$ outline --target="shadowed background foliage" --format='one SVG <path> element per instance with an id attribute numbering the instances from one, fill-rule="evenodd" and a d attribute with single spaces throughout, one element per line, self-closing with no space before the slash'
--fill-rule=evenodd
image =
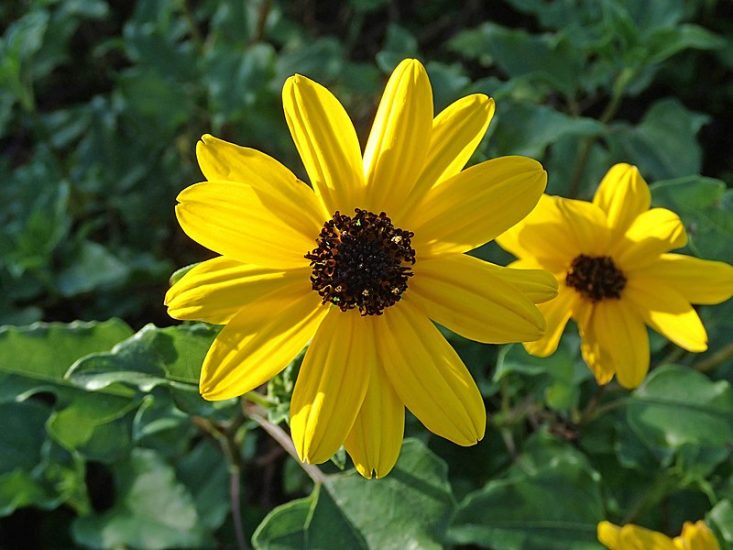
<path id="1" fill-rule="evenodd" d="M 662 365 L 631 395 L 614 387 L 601 396 L 579 358 L 572 330 L 555 357 L 538 361 L 516 346 L 485 346 L 449 335 L 484 392 L 492 424 L 485 440 L 473 449 L 456 448 L 428 435 L 411 418 L 400 464 L 385 482 L 370 483 L 338 473 L 313 493 L 311 480 L 234 403 L 207 404 L 195 393 L 199 366 L 216 329 L 199 325 L 172 327 L 161 302 L 172 271 L 213 255 L 182 235 L 173 215 L 176 193 L 202 178 L 195 163 L 195 142 L 205 132 L 267 152 L 306 178 L 281 113 L 280 89 L 287 76 L 300 72 L 328 86 L 344 104 L 364 141 L 387 75 L 404 56 L 425 61 L 434 89 L 436 111 L 469 92 L 483 92 L 497 99 L 496 117 L 472 162 L 510 153 L 534 156 L 548 168 L 550 193 L 589 199 L 602 174 L 615 162 L 635 163 L 653 187 L 654 204 L 677 210 L 691 233 L 687 253 L 730 262 L 733 258 L 733 110 L 733 4 L 722 0 L 556 0 L 389 2 L 382 0 L 316 1 L 40 0 L 2 2 L 0 9 L 0 326 L 0 469 L 0 546 L 9 548 L 232 547 L 235 536 L 230 510 L 231 471 L 242 472 L 242 517 L 248 538 L 269 511 L 253 542 L 258 547 L 298 548 L 303 543 L 377 548 L 461 544 L 500 548 L 594 548 L 594 522 L 632 520 L 674 534 L 683 521 L 707 516 L 725 547 L 733 547 L 733 432 L 732 305 L 701 310 L 711 337 L 711 351 L 695 358 L 658 338 L 652 339 L 653 364 Z M 286 416 L 297 361 L 268 387 L 269 420 L 277 424 Z M 510 257 L 491 244 L 475 253 L 503 263 Z M 346 459 L 338 455 L 324 470 L 337 473 Z"/>

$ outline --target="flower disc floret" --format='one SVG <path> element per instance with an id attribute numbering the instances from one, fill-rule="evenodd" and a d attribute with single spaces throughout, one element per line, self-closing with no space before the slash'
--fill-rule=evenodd
<path id="1" fill-rule="evenodd" d="M 594 302 L 598 302 L 604 299 L 621 299 L 621 293 L 626 285 L 627 280 L 624 274 L 614 263 L 612 258 L 608 256 L 591 256 L 580 254 L 574 258 L 568 271 L 565 280 L 566 285 L 573 288 L 586 298 Z"/>
<path id="2" fill-rule="evenodd" d="M 415 252 L 411 245 L 412 232 L 395 227 L 384 211 L 378 214 L 355 208 L 355 215 L 351 217 L 337 211 L 332 218 L 325 223 L 316 241 L 319 245 L 304 257 L 310 261 L 312 269 L 311 281 L 312 287 L 322 298 L 323 304 L 332 303 L 343 311 L 358 308 L 362 315 L 380 315 L 384 309 L 395 304 L 406 290 L 408 278 L 413 275 L 411 267 L 415 262 Z"/>

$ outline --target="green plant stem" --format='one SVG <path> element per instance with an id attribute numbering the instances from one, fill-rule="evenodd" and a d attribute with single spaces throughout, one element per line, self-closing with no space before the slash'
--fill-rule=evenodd
<path id="1" fill-rule="evenodd" d="M 247 404 L 246 400 L 243 399 L 240 401 L 244 414 L 255 422 L 273 438 L 301 467 L 314 483 L 319 484 L 325 483 L 326 477 L 320 469 L 314 465 L 308 464 L 301 462 L 290 437 L 280 426 L 269 421 L 266 417 L 266 413 L 259 406 Z"/>
<path id="2" fill-rule="evenodd" d="M 626 405 L 629 399 L 628 397 L 623 397 L 613 401 L 612 401 L 596 407 L 588 413 L 581 416 L 581 420 L 579 421 L 579 425 L 584 425 L 601 416 L 611 411 Z"/>
<path id="3" fill-rule="evenodd" d="M 604 384 L 597 387 L 597 388 L 578 418 L 577 424 L 582 426 L 587 423 L 590 419 L 594 418 L 594 413 L 599 407 L 601 398 L 605 392 L 607 385 Z"/>
<path id="4" fill-rule="evenodd" d="M 231 504 L 231 513 L 237 541 L 237 549 L 242 550 L 249 550 L 244 533 L 241 514 L 241 480 L 242 460 L 240 450 L 235 438 L 238 430 L 242 423 L 236 419 L 227 430 L 221 428 L 206 418 L 195 416 L 191 420 L 197 427 L 217 441 L 228 463 L 229 477 L 229 488 Z"/>
<path id="5" fill-rule="evenodd" d="M 606 125 L 612 120 L 619 108 L 626 88 L 633 76 L 633 72 L 624 69 L 615 79 L 612 94 L 610 99 L 599 119 L 602 124 Z M 593 147 L 598 138 L 595 134 L 584 139 L 581 145 L 579 154 L 574 168 L 568 195 L 569 198 L 576 198 L 580 190 L 583 175 Z"/>
<path id="6" fill-rule="evenodd" d="M 272 407 L 272 402 L 265 396 L 255 391 L 251 391 L 244 394 L 243 398 L 248 400 L 265 409 Z"/>
<path id="7" fill-rule="evenodd" d="M 724 362 L 733 358 L 733 342 L 723 347 L 705 359 L 698 362 L 695 366 L 696 370 L 703 372 L 709 372 Z"/>

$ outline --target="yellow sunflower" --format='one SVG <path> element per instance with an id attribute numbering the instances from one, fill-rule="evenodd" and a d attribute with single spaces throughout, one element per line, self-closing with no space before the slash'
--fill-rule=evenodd
<path id="1" fill-rule="evenodd" d="M 197 265 L 169 290 L 165 299 L 171 316 L 225 325 L 208 352 L 202 368 L 200 390 L 205 399 L 220 400 L 242 395 L 274 377 L 310 342 L 291 398 L 290 423 L 292 439 L 303 462 L 323 463 L 344 443 L 359 472 L 366 477 L 386 475 L 396 462 L 403 436 L 405 405 L 429 430 L 460 445 L 473 445 L 484 436 L 486 418 L 482 397 L 465 366 L 431 319 L 468 338 L 491 343 L 532 340 L 541 337 L 545 322 L 535 304 L 556 295 L 555 279 L 544 271 L 507 269 L 462 254 L 496 237 L 532 210 L 546 186 L 546 174 L 538 162 L 524 157 L 497 158 L 461 171 L 483 136 L 494 111 L 494 101 L 480 93 L 459 99 L 434 118 L 432 92 L 424 67 L 417 60 L 404 60 L 389 79 L 363 154 L 353 125 L 342 105 L 326 88 L 302 76 L 293 76 L 284 83 L 283 100 L 287 123 L 311 183 L 310 188 L 276 160 L 256 150 L 239 147 L 207 135 L 197 144 L 197 157 L 206 181 L 187 188 L 178 196 L 177 216 L 183 230 L 193 239 L 221 256 Z"/>
<path id="2" fill-rule="evenodd" d="M 511 267 L 542 268 L 555 274 L 559 284 L 558 298 L 539 306 L 548 323 L 544 338 L 524 345 L 529 353 L 543 357 L 552 354 L 556 349 L 566 323 L 572 317 L 579 326 L 582 355 L 600 384 L 608 383 L 615 374 L 622 387 L 633 388 L 640 384 L 649 369 L 649 344 L 645 324 L 688 351 L 699 352 L 707 350 L 707 334 L 692 304 L 715 304 L 730 298 L 733 293 L 733 267 L 723 262 L 709 261 L 667 252 L 685 245 L 688 239 L 680 218 L 670 210 L 650 207 L 651 196 L 648 187 L 636 167 L 626 164 L 617 164 L 605 175 L 592 202 L 543 195 L 534 211 L 521 222 L 496 239 L 501 246 L 519 258 Z"/>
<path id="3" fill-rule="evenodd" d="M 620 527 L 603 520 L 598 524 L 597 531 L 598 540 L 610 550 L 719 550 L 720 546 L 712 532 L 702 520 L 695 523 L 688 522 L 684 523 L 681 535 L 672 539 L 658 532 L 653 531 L 631 524 Z"/>

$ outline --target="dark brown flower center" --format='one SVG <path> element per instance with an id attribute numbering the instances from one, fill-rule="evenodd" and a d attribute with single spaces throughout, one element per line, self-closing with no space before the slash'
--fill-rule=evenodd
<path id="1" fill-rule="evenodd" d="M 338 306 L 343 312 L 357 307 L 362 315 L 378 315 L 398 301 L 407 288 L 407 281 L 413 274 L 410 266 L 415 263 L 415 252 L 411 245 L 412 232 L 395 227 L 385 213 L 376 214 L 356 208 L 354 217 L 335 212 L 332 219 L 326 222 L 316 240 L 318 246 L 306 255 L 312 267 L 311 286 L 322 298 L 324 304 L 328 302 Z"/>
<path id="2" fill-rule="evenodd" d="M 594 302 L 609 298 L 620 299 L 622 290 L 626 287 L 627 280 L 622 271 L 617 268 L 610 256 L 588 256 L 580 253 L 572 262 L 565 279 L 567 285 L 575 289 L 586 298 Z"/>

